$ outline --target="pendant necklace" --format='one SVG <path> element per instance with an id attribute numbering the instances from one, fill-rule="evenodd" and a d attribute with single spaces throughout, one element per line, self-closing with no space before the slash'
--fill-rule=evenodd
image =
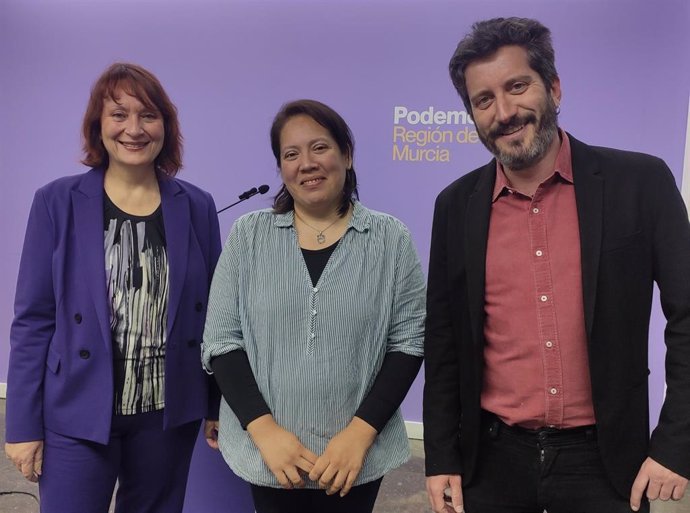
<path id="1" fill-rule="evenodd" d="M 341 217 L 338 217 L 324 229 L 320 230 L 314 227 L 308 223 L 298 214 L 296 210 L 294 210 L 294 214 L 303 224 L 317 232 L 316 239 L 319 244 L 324 244 L 326 240 L 324 233 L 326 231 L 336 223 Z"/>

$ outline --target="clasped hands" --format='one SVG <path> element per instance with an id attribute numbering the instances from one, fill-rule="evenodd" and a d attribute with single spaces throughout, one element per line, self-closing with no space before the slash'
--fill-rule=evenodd
<path id="1" fill-rule="evenodd" d="M 321 455 L 317 455 L 304 446 L 296 436 L 276 423 L 271 415 L 266 414 L 249 423 L 247 430 L 258 448 L 264 461 L 283 487 L 287 489 L 304 487 L 306 478 L 318 482 L 320 488 L 325 489 L 328 495 L 339 493 L 341 497 L 349 492 L 363 465 L 364 459 L 377 434 L 376 430 L 366 422 L 356 417 L 341 431 L 332 438 Z"/>

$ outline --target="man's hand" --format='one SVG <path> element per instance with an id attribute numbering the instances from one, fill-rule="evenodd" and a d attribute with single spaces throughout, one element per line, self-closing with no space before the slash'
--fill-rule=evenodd
<path id="1" fill-rule="evenodd" d="M 435 476 L 430 476 L 426 478 L 426 487 L 431 506 L 434 513 L 464 513 L 464 507 L 462 489 L 462 479 L 460 475 L 437 475 Z M 445 494 L 447 489 L 450 489 L 450 505 Z"/>
<path id="2" fill-rule="evenodd" d="M 204 435 L 207 443 L 212 449 L 219 450 L 218 440 L 219 420 L 205 420 L 204 425 Z"/>
<path id="3" fill-rule="evenodd" d="M 42 472 L 43 450 L 43 440 L 15 443 L 5 443 L 5 451 L 7 456 L 14 464 L 27 480 L 37 482 Z"/>
<path id="4" fill-rule="evenodd" d="M 377 436 L 376 430 L 369 424 L 358 417 L 354 417 L 347 427 L 334 436 L 328 444 L 322 455 L 319 456 L 309 475 L 310 480 L 318 481 L 320 487 L 326 489 L 326 494 L 331 495 L 339 492 L 342 498 L 349 492 L 361 469 L 368 450 Z"/>
<path id="5" fill-rule="evenodd" d="M 305 483 L 299 471 L 307 473 L 311 471 L 317 459 L 316 455 L 304 446 L 296 436 L 276 423 L 269 413 L 254 420 L 247 425 L 247 429 L 252 439 L 257 446 L 265 463 L 284 488 L 303 487 Z"/>
<path id="6" fill-rule="evenodd" d="M 648 457 L 643 463 L 633 484 L 630 499 L 630 506 L 633 511 L 639 511 L 642 496 L 646 489 L 646 495 L 649 501 L 659 499 L 666 502 L 668 499 L 679 500 L 684 496 L 689 480 L 681 476 L 668 469 L 651 458 Z"/>

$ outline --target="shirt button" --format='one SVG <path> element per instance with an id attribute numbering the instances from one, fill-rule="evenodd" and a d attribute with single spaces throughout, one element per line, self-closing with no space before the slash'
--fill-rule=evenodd
<path id="1" fill-rule="evenodd" d="M 545 295 L 543 295 L 540 297 L 540 301 L 542 302 L 546 302 L 548 299 L 549 298 Z"/>
<path id="2" fill-rule="evenodd" d="M 552 348 L 553 346 L 553 342 L 549 340 L 550 341 L 546 341 L 545 345 L 547 346 L 545 347 Z"/>
<path id="3" fill-rule="evenodd" d="M 313 290 L 313 292 L 316 292 L 314 293 L 318 292 L 318 288 L 316 287 L 314 287 Z"/>
<path id="4" fill-rule="evenodd" d="M 74 316 L 74 319 L 77 324 L 81 324 L 82 320 L 82 316 L 80 313 L 76 313 Z"/>
<path id="5" fill-rule="evenodd" d="M 315 338 L 315 334 L 313 333 L 311 333 L 310 336 L 311 339 L 314 339 Z"/>
<path id="6" fill-rule="evenodd" d="M 539 212 L 539 208 L 536 207 L 532 209 L 532 211 L 534 214 L 538 214 Z"/>
<path id="7" fill-rule="evenodd" d="M 536 256 L 541 257 L 543 254 L 542 250 L 538 250 L 535 252 Z"/>
<path id="8" fill-rule="evenodd" d="M 549 390 L 549 391 L 551 395 L 556 395 L 558 391 L 556 391 L 558 390 L 554 387 Z"/>
<path id="9" fill-rule="evenodd" d="M 314 310 L 312 310 L 311 314 L 313 315 L 311 316 L 315 316 L 317 313 L 317 312 L 314 308 Z"/>
<path id="10" fill-rule="evenodd" d="M 80 358 L 85 359 L 89 359 L 90 357 L 90 352 L 87 350 L 83 349 L 79 351 L 79 354 Z"/>

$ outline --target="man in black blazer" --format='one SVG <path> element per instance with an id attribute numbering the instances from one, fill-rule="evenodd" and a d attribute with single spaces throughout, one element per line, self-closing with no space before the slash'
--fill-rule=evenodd
<path id="1" fill-rule="evenodd" d="M 479 21 L 459 44 L 450 64 L 451 77 L 484 143 L 496 159 L 453 182 L 436 198 L 429 270 L 425 362 L 424 416 L 427 488 L 434 512 L 519 513 L 611 513 L 648 510 L 648 499 L 677 500 L 684 495 L 690 475 L 690 228 L 688 216 L 670 170 L 658 157 L 586 145 L 558 128 L 557 117 L 561 94 L 549 29 L 534 20 L 514 18 Z M 649 437 L 648 390 L 648 331 L 654 281 L 658 284 L 667 326 L 665 331 L 667 392 L 657 427 Z"/>

